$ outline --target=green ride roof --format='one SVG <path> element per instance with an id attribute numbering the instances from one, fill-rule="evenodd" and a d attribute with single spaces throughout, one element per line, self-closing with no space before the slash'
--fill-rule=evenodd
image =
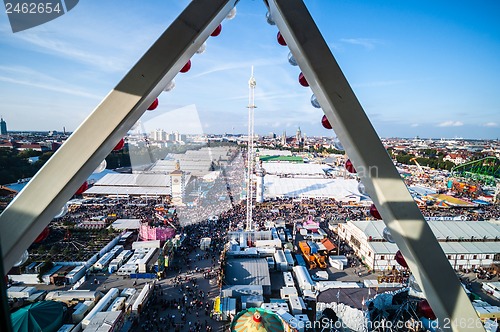
<path id="1" fill-rule="evenodd" d="M 13 332 L 55 332 L 63 325 L 63 318 L 65 311 L 65 307 L 60 302 L 48 301 L 40 301 L 21 308 L 11 314 L 12 328 Z"/>
<path id="2" fill-rule="evenodd" d="M 265 156 L 260 156 L 260 160 L 264 162 L 276 162 L 281 161 L 286 162 L 303 163 L 303 159 L 302 157 L 292 156 L 277 156 L 263 155 Z"/>

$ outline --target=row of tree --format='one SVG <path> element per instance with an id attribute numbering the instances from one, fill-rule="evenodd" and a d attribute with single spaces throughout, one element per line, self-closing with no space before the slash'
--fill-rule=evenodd
<path id="1" fill-rule="evenodd" d="M 44 164 L 48 159 L 52 156 L 53 152 L 47 152 L 43 153 L 39 151 L 28 150 L 24 151 L 20 151 L 13 149 L 0 149 L 0 185 L 18 182 L 17 181 L 20 179 L 32 177 Z M 33 162 L 28 161 L 30 157 L 39 157 L 37 161 Z"/>
<path id="2" fill-rule="evenodd" d="M 436 169 L 446 170 L 450 171 L 455 165 L 452 161 L 443 161 L 443 155 L 437 155 L 433 157 L 415 157 L 415 155 L 406 153 L 407 152 L 401 152 L 395 156 L 396 161 L 402 164 L 415 165 L 414 159 L 422 166 L 430 167 Z"/>
<path id="3" fill-rule="evenodd" d="M 45 163 L 50 158 L 54 152 L 43 152 L 31 150 L 19 151 L 15 149 L 0 149 L 0 185 L 14 183 L 21 179 L 32 177 Z M 203 145 L 173 145 L 166 147 L 149 146 L 135 147 L 132 152 L 132 161 L 131 159 L 128 144 L 121 151 L 113 151 L 106 157 L 107 169 L 113 169 L 125 167 L 130 167 L 132 162 L 137 165 L 146 165 L 155 162 L 160 159 L 164 159 L 169 153 L 184 153 L 188 150 L 202 149 Z M 236 146 L 236 144 L 229 142 L 209 142 L 208 146 L 216 147 L 217 146 Z M 30 162 L 29 157 L 38 157 L 38 161 Z"/>

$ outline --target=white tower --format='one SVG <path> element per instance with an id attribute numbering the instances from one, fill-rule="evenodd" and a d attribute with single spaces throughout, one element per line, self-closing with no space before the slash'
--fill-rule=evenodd
<path id="1" fill-rule="evenodd" d="M 255 79 L 253 75 L 253 65 L 251 71 L 251 76 L 248 82 L 249 86 L 249 93 L 248 116 L 248 140 L 247 163 L 247 186 L 246 190 L 247 194 L 246 201 L 247 206 L 246 217 L 246 230 L 253 230 L 253 222 L 252 218 L 253 208 L 253 185 L 252 181 L 253 175 L 253 165 L 254 157 L 253 159 L 254 119 L 254 110 L 256 107 L 254 103 L 254 92 L 256 84 Z"/>
<path id="2" fill-rule="evenodd" d="M 185 190 L 185 176 L 184 172 L 180 168 L 180 164 L 177 159 L 175 166 L 175 168 L 170 174 L 171 183 L 170 183 L 172 194 L 171 192 L 172 198 L 172 203 L 175 205 L 183 205 L 183 201 Z"/>

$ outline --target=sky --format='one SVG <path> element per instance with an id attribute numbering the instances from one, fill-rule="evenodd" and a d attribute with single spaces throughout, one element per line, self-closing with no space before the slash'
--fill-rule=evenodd
<path id="1" fill-rule="evenodd" d="M 465 138 L 499 138 L 500 132 L 500 1 L 442 1 L 420 0 L 391 1 L 353 0 L 305 0 L 307 7 L 380 137 Z M 150 46 L 188 4 L 189 0 L 109 1 L 79 1 L 75 8 L 57 19 L 21 32 L 13 33 L 5 12 L 0 13 L 0 114 L 6 122 L 9 130 L 75 130 Z M 297 78 L 301 70 L 289 64 L 287 58 L 289 50 L 276 42 L 277 27 L 266 23 L 266 7 L 261 0 L 239 0 L 235 19 L 223 21 L 221 35 L 208 38 L 206 52 L 192 56 L 191 71 L 176 76 L 174 90 L 159 95 L 159 107 L 154 111 L 145 113 L 137 130 L 148 131 L 157 128 L 188 133 L 247 133 L 248 81 L 252 64 L 257 85 L 255 92 L 255 132 L 261 134 L 275 133 L 293 135 L 299 126 L 307 136 L 335 136 L 321 126 L 322 110 L 310 106 L 311 90 L 300 86 Z"/>

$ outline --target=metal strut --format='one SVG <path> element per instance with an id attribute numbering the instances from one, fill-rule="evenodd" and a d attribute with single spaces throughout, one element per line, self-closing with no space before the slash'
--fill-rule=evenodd
<path id="1" fill-rule="evenodd" d="M 484 328 L 443 251 L 412 197 L 375 131 L 302 0 L 268 0 L 269 11 L 320 104 L 331 125 L 340 139 L 356 170 L 407 262 L 411 270 L 426 296 L 443 329 L 457 331 L 484 331 Z M 457 322 L 452 324 L 444 324 L 447 322 Z"/>

